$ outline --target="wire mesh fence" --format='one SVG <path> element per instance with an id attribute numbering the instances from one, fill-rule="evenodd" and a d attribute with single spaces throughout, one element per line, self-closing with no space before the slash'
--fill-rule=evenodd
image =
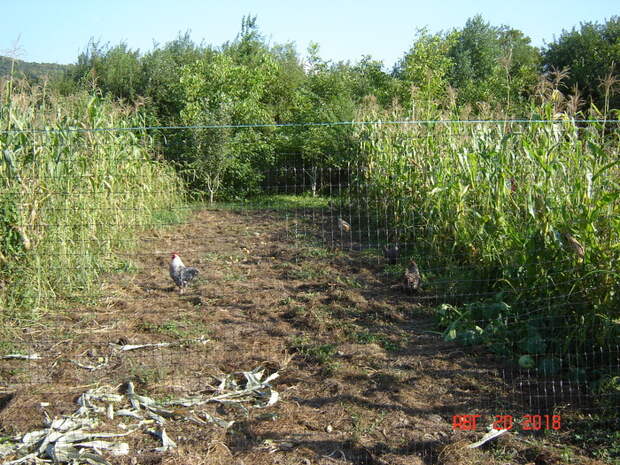
<path id="1" fill-rule="evenodd" d="M 114 187 L 112 180 L 82 172 L 69 187 L 55 182 L 38 197 L 12 182 L 1 194 L 3 239 L 1 280 L 7 324 L 0 359 L 2 392 L 0 423 L 7 434 L 31 432 L 45 415 L 60 416 L 72 411 L 76 395 L 106 385 L 127 393 L 128 381 L 152 397 L 172 399 L 163 407 L 135 407 L 133 412 L 171 430 L 187 452 L 206 439 L 195 431 L 206 424 L 226 427 L 210 433 L 227 451 L 215 460 L 269 461 L 264 457 L 290 457 L 303 463 L 466 463 L 484 456 L 463 458 L 459 452 L 491 430 L 509 430 L 514 437 L 489 448 L 494 459 L 526 463 L 538 460 L 530 441 L 571 442 L 587 428 L 598 430 L 607 441 L 618 427 L 620 361 L 617 334 L 618 274 L 604 267 L 599 250 L 557 226 L 525 241 L 515 233 L 528 222 L 520 215 L 526 204 L 507 213 L 516 225 L 504 229 L 490 220 L 482 222 L 480 237 L 514 233 L 488 246 L 466 233 L 458 212 L 440 217 L 442 207 L 413 195 L 420 167 L 413 164 L 392 176 L 367 162 L 316 166 L 292 166 L 260 172 L 260 194 L 245 199 L 206 203 L 167 202 L 168 185 L 129 191 Z M 501 197 L 509 205 L 525 202 L 550 216 L 568 214 L 564 204 L 543 205 L 524 183 L 507 175 Z M 172 251 L 200 270 L 199 280 L 181 294 L 167 274 Z M 229 381 L 258 367 L 281 376 L 269 381 L 279 396 L 273 403 L 265 385 Z M 617 222 L 613 208 L 597 215 L 599 240 L 608 240 L 603 224 Z M 229 398 L 183 406 L 182 398 L 203 393 Z M 470 218 L 490 210 L 476 199 L 462 203 Z M 192 413 L 197 405 L 209 405 L 213 420 Z M 255 395 L 247 405 L 232 400 L 236 391 Z M 20 295 L 8 288 L 21 279 Z M 139 180 L 140 171 L 126 177 Z M 113 226 L 114 233 L 97 233 Z"/>

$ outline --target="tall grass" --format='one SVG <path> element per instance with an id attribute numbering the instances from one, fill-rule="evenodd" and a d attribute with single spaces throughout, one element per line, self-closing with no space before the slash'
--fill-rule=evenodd
<path id="1" fill-rule="evenodd" d="M 0 240 L 0 305 L 5 327 L 19 320 L 36 318 L 55 299 L 84 294 L 94 285 L 96 277 L 102 272 L 123 267 L 123 262 L 115 253 L 128 250 L 134 245 L 134 232 L 154 222 L 153 216 L 173 209 L 181 199 L 181 184 L 171 168 L 154 159 L 154 145 L 148 133 L 132 131 L 70 131 L 65 128 L 86 129 L 90 128 L 143 126 L 143 121 L 135 109 L 125 108 L 100 97 L 81 94 L 63 98 L 48 94 L 45 87 L 13 89 L 14 82 L 8 81 L 0 91 L 0 155 Z M 45 128 L 55 132 L 31 132 L 30 128 Z"/>
<path id="2" fill-rule="evenodd" d="M 554 122 L 465 124 L 455 122 L 415 125 L 365 125 L 358 128 L 363 168 L 359 170 L 352 192 L 381 200 L 383 211 L 403 234 L 398 240 L 414 244 L 417 260 L 429 268 L 440 268 L 453 275 L 451 280 L 443 279 L 444 289 L 434 289 L 454 294 L 457 306 L 443 306 L 440 312 L 452 338 L 459 338 L 471 342 L 488 341 L 498 352 L 529 356 L 549 366 L 548 354 L 588 353 L 597 346 L 617 347 L 620 311 L 620 132 L 617 124 L 579 124 L 568 110 L 562 112 L 552 99 L 532 107 L 532 119 L 558 120 Z M 403 118 L 402 114 L 382 115 L 371 109 L 360 117 L 370 120 Z M 581 258 L 569 241 L 572 236 L 585 248 L 585 256 Z M 427 116 L 450 119 L 457 113 L 449 108 L 447 113 L 436 112 Z M 489 111 L 481 117 L 491 119 L 506 116 Z M 489 297 L 486 305 L 474 302 L 484 295 Z"/>

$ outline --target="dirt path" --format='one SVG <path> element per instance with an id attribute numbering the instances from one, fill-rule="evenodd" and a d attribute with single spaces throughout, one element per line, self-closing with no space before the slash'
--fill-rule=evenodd
<path id="1" fill-rule="evenodd" d="M 75 397 L 88 388 L 102 383 L 119 384 L 134 379 L 139 389 L 154 397 L 201 392 L 220 374 L 252 369 L 260 365 L 281 375 L 274 385 L 281 395 L 280 403 L 264 411 L 253 409 L 246 415 L 220 407 L 217 413 L 237 420 L 229 432 L 177 421 L 166 430 L 179 446 L 173 453 L 155 453 L 156 440 L 148 437 L 133 440 L 131 457 L 113 458 L 112 463 L 265 464 L 444 464 L 483 463 L 490 464 L 563 463 L 552 444 L 559 436 L 529 437 L 511 433 L 478 450 L 462 449 L 465 444 L 479 439 L 494 416 L 518 407 L 519 397 L 497 364 L 482 353 L 467 353 L 433 333 L 432 319 L 415 297 L 403 294 L 383 272 L 383 263 L 362 253 L 326 250 L 286 235 L 287 222 L 275 213 L 206 210 L 196 213 L 187 224 L 172 229 L 144 234 L 138 256 L 134 258 L 136 271 L 105 276 L 102 296 L 89 303 L 73 306 L 46 324 L 27 330 L 15 344 L 47 355 L 46 362 L 2 362 L 0 369 L 7 393 L 0 401 L 0 424 L 5 433 L 22 432 L 42 426 L 41 401 L 50 402 L 46 411 L 51 417 L 75 411 Z M 177 251 L 186 263 L 202 270 L 200 282 L 181 296 L 173 289 L 166 270 L 170 251 Z M 482 414 L 477 432 L 453 431 L 452 416 L 456 414 Z M 169 347 L 118 354 L 109 343 L 175 343 Z M 93 366 L 105 362 L 105 368 L 89 371 L 74 363 Z M 595 463 L 573 453 L 574 463 Z"/>

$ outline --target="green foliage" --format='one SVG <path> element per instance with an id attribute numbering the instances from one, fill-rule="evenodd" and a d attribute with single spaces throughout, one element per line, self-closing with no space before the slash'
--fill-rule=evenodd
<path id="1" fill-rule="evenodd" d="M 289 45 L 268 48 L 259 32 L 254 18 L 244 18 L 241 32 L 233 42 L 224 44 L 221 51 L 207 50 L 200 59 L 182 67 L 181 78 L 184 105 L 180 111 L 180 122 L 185 125 L 241 126 L 249 124 L 267 125 L 281 121 L 297 123 L 310 123 L 332 121 L 349 121 L 355 118 L 357 106 L 370 92 L 377 91 L 387 100 L 392 79 L 380 70 L 381 64 L 367 58 L 354 67 L 346 64 L 333 65 L 319 58 L 317 46 L 310 50 L 309 68 L 305 71 L 293 48 Z M 196 192 L 205 192 L 210 200 L 240 198 L 259 192 L 263 172 L 278 166 L 297 166 L 342 165 L 353 158 L 353 132 L 350 126 L 296 126 L 279 131 L 266 127 L 232 127 L 185 132 L 182 136 L 184 149 L 168 153 Z M 316 172 L 312 182 L 314 194 L 321 180 Z"/>
<path id="2" fill-rule="evenodd" d="M 348 65 L 332 65 L 321 60 L 316 54 L 319 50 L 315 50 L 307 78 L 299 92 L 299 96 L 296 102 L 294 123 L 328 122 L 333 121 L 350 121 L 354 119 L 356 109 L 354 96 L 351 91 L 351 78 Z M 291 128 L 287 130 L 287 139 L 293 158 L 283 157 L 278 161 L 286 166 L 303 164 L 307 166 L 338 166 L 351 157 L 352 139 L 352 132 L 350 127 L 336 125 L 332 126 L 312 126 Z"/>
<path id="3" fill-rule="evenodd" d="M 435 116 L 429 111 L 428 105 L 447 98 L 448 85 L 454 62 L 448 53 L 455 45 L 457 36 L 455 33 L 447 34 L 430 34 L 427 29 L 420 29 L 412 46 L 399 63 L 395 71 L 400 80 L 400 98 L 407 108 L 411 108 L 419 100 L 426 105 L 426 110 L 422 117 L 431 119 Z"/>
<path id="4" fill-rule="evenodd" d="M 353 202 L 375 207 L 402 236 L 395 240 L 415 245 L 414 255 L 425 258 L 421 268 L 442 269 L 445 286 L 430 284 L 430 292 L 454 298 L 461 306 L 446 308 L 441 318 L 448 339 L 468 344 L 486 343 L 498 353 L 534 356 L 539 370 L 549 372 L 557 368 L 554 358 L 557 354 L 583 353 L 589 344 L 606 346 L 618 337 L 619 297 L 617 290 L 617 263 L 620 258 L 620 202 L 618 133 L 607 134 L 604 126 L 594 124 L 582 129 L 565 113 L 555 113 L 553 101 L 531 109 L 540 119 L 563 116 L 564 122 L 530 124 L 517 127 L 504 124 L 467 125 L 455 123 L 404 126 L 370 125 L 356 128 L 364 164 L 349 191 L 352 197 L 362 192 L 363 197 Z M 503 291 L 502 302 L 470 303 L 464 295 Z M 569 232 L 585 246 L 583 261 L 564 239 Z"/>
<path id="5" fill-rule="evenodd" d="M 543 52 L 543 63 L 546 71 L 569 69 L 568 77 L 565 84 L 569 88 L 578 87 L 587 99 L 592 99 L 599 108 L 620 108 L 620 95 L 609 95 L 611 90 L 608 86 L 614 87 L 613 77 L 620 62 L 620 16 L 614 16 L 603 24 L 587 22 L 581 24 L 578 31 L 575 27 L 570 31 L 563 31 L 559 38 L 546 46 Z"/>
<path id="6" fill-rule="evenodd" d="M 484 21 L 481 16 L 476 16 L 467 21 L 465 27 L 459 32 L 455 42 L 449 53 L 454 63 L 450 79 L 453 85 L 460 90 L 463 101 L 471 103 L 479 101 L 489 101 L 493 94 L 493 89 L 497 84 L 497 78 L 499 74 L 499 59 L 502 54 L 498 35 L 498 28 L 492 26 Z"/>
<path id="7" fill-rule="evenodd" d="M 33 132 L 4 132 L 0 134 L 0 150 L 5 156 L 0 162 L 0 304 L 4 326 L 10 326 L 16 320 L 36 318 L 55 298 L 60 300 L 91 291 L 100 272 L 131 268 L 131 263 L 125 263 L 115 256 L 116 252 L 130 249 L 134 243 L 134 232 L 152 224 L 155 213 L 171 209 L 182 200 L 178 179 L 172 169 L 154 160 L 154 140 L 145 133 L 122 131 L 78 132 L 67 127 L 133 127 L 145 124 L 142 117 L 105 99 L 80 93 L 69 97 L 59 97 L 42 88 L 13 88 L 7 85 L 0 92 L 0 126 L 4 129 L 45 127 L 57 131 L 42 134 Z"/>
<path id="8" fill-rule="evenodd" d="M 300 57 L 293 44 L 269 44 L 259 29 L 255 16 L 243 17 L 239 34 L 231 41 L 217 47 L 196 45 L 186 33 L 142 56 L 123 43 L 113 47 L 92 41 L 56 87 L 70 93 L 77 88 L 98 89 L 103 93 L 143 108 L 148 124 L 165 125 L 235 126 L 253 124 L 338 122 L 371 119 L 387 115 L 389 119 L 405 114 L 413 119 L 466 118 L 473 114 L 489 116 L 518 117 L 529 116 L 531 99 L 539 76 L 540 54 L 522 32 L 505 26 L 493 26 L 477 16 L 468 20 L 463 28 L 435 34 L 420 29 L 410 49 L 391 75 L 385 72 L 381 62 L 364 55 L 357 63 L 334 63 L 321 59 L 318 44 L 310 44 L 305 61 Z M 176 167 L 195 194 L 213 200 L 238 199 L 259 193 L 265 170 L 284 167 L 341 167 L 358 159 L 358 135 L 350 125 L 294 126 L 275 130 L 269 127 L 208 129 L 204 130 L 162 131 L 155 136 L 166 158 Z M 575 93 L 568 102 L 555 101 L 553 116 L 564 107 L 572 107 L 571 116 L 581 109 L 582 99 Z M 612 45 L 618 40 L 613 19 L 595 31 Z M 310 183 L 313 194 L 317 195 L 328 180 L 315 170 Z M 613 95 L 614 79 L 610 75 L 602 89 L 608 97 Z M 551 100 L 550 89 L 538 86 L 537 96 Z M 609 66 L 615 55 L 606 52 L 599 60 Z M 559 43 L 549 47 L 546 56 L 547 64 L 555 49 L 561 50 Z M 618 102 L 607 99 L 603 102 L 605 113 Z M 551 91 L 564 92 L 559 78 Z"/>
<path id="9" fill-rule="evenodd" d="M 120 99 L 126 99 L 132 101 L 137 97 L 140 87 L 142 75 L 138 52 L 130 50 L 124 42 L 112 48 L 106 53 L 104 61 L 100 65 L 100 69 L 97 78 L 101 80 L 103 84 L 102 89 Z"/>
<path id="10" fill-rule="evenodd" d="M 467 106 L 491 105 L 504 107 L 504 111 L 518 111 L 532 92 L 537 80 L 540 57 L 538 50 L 530 45 L 530 39 L 517 30 L 504 26 L 496 27 L 485 22 L 481 16 L 476 16 L 467 21 L 464 29 L 432 34 L 426 29 L 419 30 L 412 46 L 395 68 L 395 74 L 399 79 L 398 95 L 401 103 L 418 119 L 434 119 L 438 117 L 437 109 L 454 111 L 457 103 L 462 111 Z"/>
<path id="11" fill-rule="evenodd" d="M 513 100 L 519 103 L 524 103 L 530 97 L 535 86 L 539 79 L 539 72 L 541 60 L 541 55 L 538 49 L 530 45 L 531 41 L 529 37 L 525 36 L 521 31 L 503 26 L 499 29 L 499 41 L 502 52 L 500 63 L 502 70 L 503 77 L 502 84 L 506 91 L 506 97 L 507 111 L 512 110 L 511 102 Z"/>
<path id="12" fill-rule="evenodd" d="M 318 364 L 322 366 L 322 370 L 326 375 L 334 372 L 338 367 L 338 362 L 335 360 L 336 348 L 335 344 L 319 344 L 304 336 L 295 336 L 291 342 L 291 349 L 298 353 L 309 363 Z"/>
<path id="13" fill-rule="evenodd" d="M 359 62 L 350 67 L 352 93 L 358 104 L 368 98 L 375 99 L 380 106 L 385 107 L 390 105 L 397 94 L 398 82 L 396 78 L 383 71 L 383 62 L 377 60 L 373 60 L 370 56 L 364 55 Z"/>
<path id="14" fill-rule="evenodd" d="M 186 125 L 222 125 L 267 124 L 272 122 L 271 115 L 265 102 L 267 83 L 274 77 L 276 65 L 270 55 L 266 54 L 260 59 L 260 66 L 250 66 L 236 62 L 233 57 L 241 52 L 234 46 L 230 46 L 228 54 L 208 54 L 200 60 L 183 68 L 181 82 L 185 95 L 185 106 L 181 112 L 181 121 Z M 258 169 L 267 167 L 272 157 L 266 139 L 270 130 L 258 128 L 230 128 L 222 129 L 193 131 L 187 135 L 193 139 L 185 154 L 187 158 L 181 168 L 194 176 L 192 187 L 207 191 L 212 202 L 224 182 L 228 191 L 228 198 L 232 195 L 242 196 L 257 192 L 261 179 Z M 238 47 L 243 48 L 244 44 L 239 42 Z"/>
<path id="15" fill-rule="evenodd" d="M 0 79 L 13 77 L 13 79 L 26 79 L 32 85 L 41 83 L 45 80 L 52 79 L 50 80 L 59 79 L 67 68 L 67 65 L 63 65 L 52 63 L 43 63 L 29 62 L 4 56 L 0 56 Z"/>
<path id="16" fill-rule="evenodd" d="M 437 310 L 437 316 L 439 325 L 446 328 L 443 334 L 445 340 L 459 342 L 464 345 L 486 344 L 506 350 L 504 343 L 513 331 L 509 326 L 509 314 L 510 306 L 501 301 L 501 295 L 496 300 L 468 303 L 461 309 L 448 304 L 442 304 Z"/>
<path id="17" fill-rule="evenodd" d="M 535 83 L 538 69 L 539 53 L 535 48 L 529 45 L 530 40 L 519 31 L 505 27 L 495 27 L 485 22 L 479 15 L 468 20 L 464 28 L 456 34 L 455 40 L 448 53 L 453 62 L 449 79 L 452 86 L 458 89 L 460 103 L 476 104 L 480 102 L 500 103 L 510 110 L 511 103 L 523 94 L 528 94 Z"/>
<path id="18" fill-rule="evenodd" d="M 31 84 L 52 75 L 53 83 L 27 91 L 10 78 L 0 93 L 0 123 L 3 129 L 53 128 L 55 133 L 7 132 L 0 134 L 0 301 L 5 323 L 36 317 L 53 297 L 67 298 L 76 293 L 87 294 L 102 271 L 132 271 L 133 265 L 114 256 L 133 245 L 132 233 L 150 224 L 172 224 L 180 220 L 173 210 L 182 192 L 179 173 L 196 198 L 239 203 L 259 194 L 260 204 L 277 210 L 332 207 L 332 170 L 356 165 L 349 179 L 338 179 L 338 202 L 358 205 L 402 235 L 394 240 L 411 244 L 423 270 L 442 269 L 442 280 L 424 270 L 425 291 L 444 296 L 449 302 L 436 311 L 446 339 L 467 345 L 486 344 L 491 350 L 543 375 L 561 374 L 576 383 L 589 383 L 599 394 L 618 391 L 619 379 L 580 356 L 617 340 L 619 335 L 620 177 L 618 128 L 610 125 L 580 125 L 574 121 L 586 115 L 616 117 L 619 105 L 615 67 L 620 60 L 620 19 L 615 16 L 603 24 L 587 23 L 559 37 L 540 53 L 520 30 L 488 24 L 480 15 L 468 20 L 463 28 L 439 33 L 421 30 L 392 73 L 386 73 L 381 62 L 365 56 L 355 63 L 322 60 L 318 44 L 311 44 L 303 60 L 292 43 L 271 45 L 260 31 L 255 17 L 247 16 L 236 38 L 218 47 L 195 44 L 187 33 L 143 55 L 123 43 L 113 46 L 91 41 L 73 66 L 54 68 L 0 58 L 0 76 L 26 77 Z M 469 119 L 472 115 L 482 119 L 528 118 L 559 121 L 524 125 L 439 123 L 424 125 L 301 124 L 275 129 L 272 123 L 315 123 L 360 121 Z M 335 346 L 297 337 L 291 346 L 309 361 L 333 372 Z M 261 197 L 266 172 L 277 172 L 271 183 L 289 183 L 301 171 L 306 192 L 287 196 Z M 211 127 L 158 132 L 70 131 L 65 128 L 134 127 L 146 125 Z M 392 351 L 399 347 L 390 340 L 366 332 L 354 333 L 357 342 L 378 342 Z M 299 279 L 314 279 L 326 270 L 290 266 L 290 274 Z M 567 233 L 586 246 L 583 258 L 576 255 L 566 242 Z M 172 336 L 186 335 L 186 328 L 168 322 L 159 329 Z M 467 296 L 483 294 L 497 297 L 473 302 Z M 403 275 L 401 264 L 386 268 L 395 275 Z M 369 222 L 369 230 L 384 227 Z M 347 286 L 362 285 L 351 279 Z"/>
<path id="19" fill-rule="evenodd" d="M 143 77 L 141 94 L 148 103 L 148 110 L 156 116 L 156 121 L 166 124 L 173 125 L 179 122 L 180 113 L 184 105 L 184 90 L 179 79 L 179 70 L 184 66 L 192 64 L 201 58 L 210 49 L 204 50 L 193 43 L 188 33 L 181 34 L 174 40 L 161 47 L 157 47 L 152 51 L 146 54 L 141 60 Z"/>

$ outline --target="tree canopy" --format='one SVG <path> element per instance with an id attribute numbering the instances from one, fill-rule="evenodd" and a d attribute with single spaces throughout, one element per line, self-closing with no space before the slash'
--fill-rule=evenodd
<path id="1" fill-rule="evenodd" d="M 620 16 L 614 16 L 602 24 L 589 22 L 581 23 L 579 29 L 575 28 L 569 31 L 564 30 L 558 39 L 551 43 L 546 45 L 543 52 L 543 71 L 567 69 L 567 76 L 565 86 L 570 89 L 577 87 L 585 97 L 601 108 L 606 104 L 611 108 L 618 108 L 620 104 L 619 96 L 611 92 L 616 83 L 615 78 L 620 62 Z"/>
<path id="2" fill-rule="evenodd" d="M 583 23 L 580 28 L 562 32 L 559 39 L 539 50 L 522 31 L 504 25 L 494 26 L 478 16 L 468 19 L 463 27 L 434 33 L 420 28 L 394 69 L 388 71 L 383 62 L 367 55 L 354 62 L 332 62 L 321 57 L 319 44 L 312 43 L 302 55 L 292 43 L 271 44 L 261 32 L 256 16 L 243 16 L 237 36 L 219 46 L 194 43 L 188 32 L 144 54 L 123 42 L 114 46 L 92 41 L 54 84 L 64 94 L 83 88 L 104 94 L 140 109 L 152 125 L 225 126 L 227 128 L 159 134 L 164 154 L 180 171 L 194 189 L 211 197 L 249 194 L 259 187 L 263 170 L 280 166 L 348 163 L 355 155 L 352 127 L 345 125 L 287 127 L 275 132 L 272 124 L 341 122 L 377 118 L 380 113 L 400 118 L 424 119 L 478 117 L 522 118 L 532 114 L 534 99 L 553 98 L 554 115 L 561 109 L 571 112 L 588 109 L 582 102 L 585 95 L 603 115 L 618 107 L 615 74 L 620 57 L 620 20 L 615 16 L 603 24 Z M 559 93 L 566 104 L 557 105 Z M 264 125 L 240 130 L 244 125 Z M 232 186 L 227 194 L 221 186 Z"/>

